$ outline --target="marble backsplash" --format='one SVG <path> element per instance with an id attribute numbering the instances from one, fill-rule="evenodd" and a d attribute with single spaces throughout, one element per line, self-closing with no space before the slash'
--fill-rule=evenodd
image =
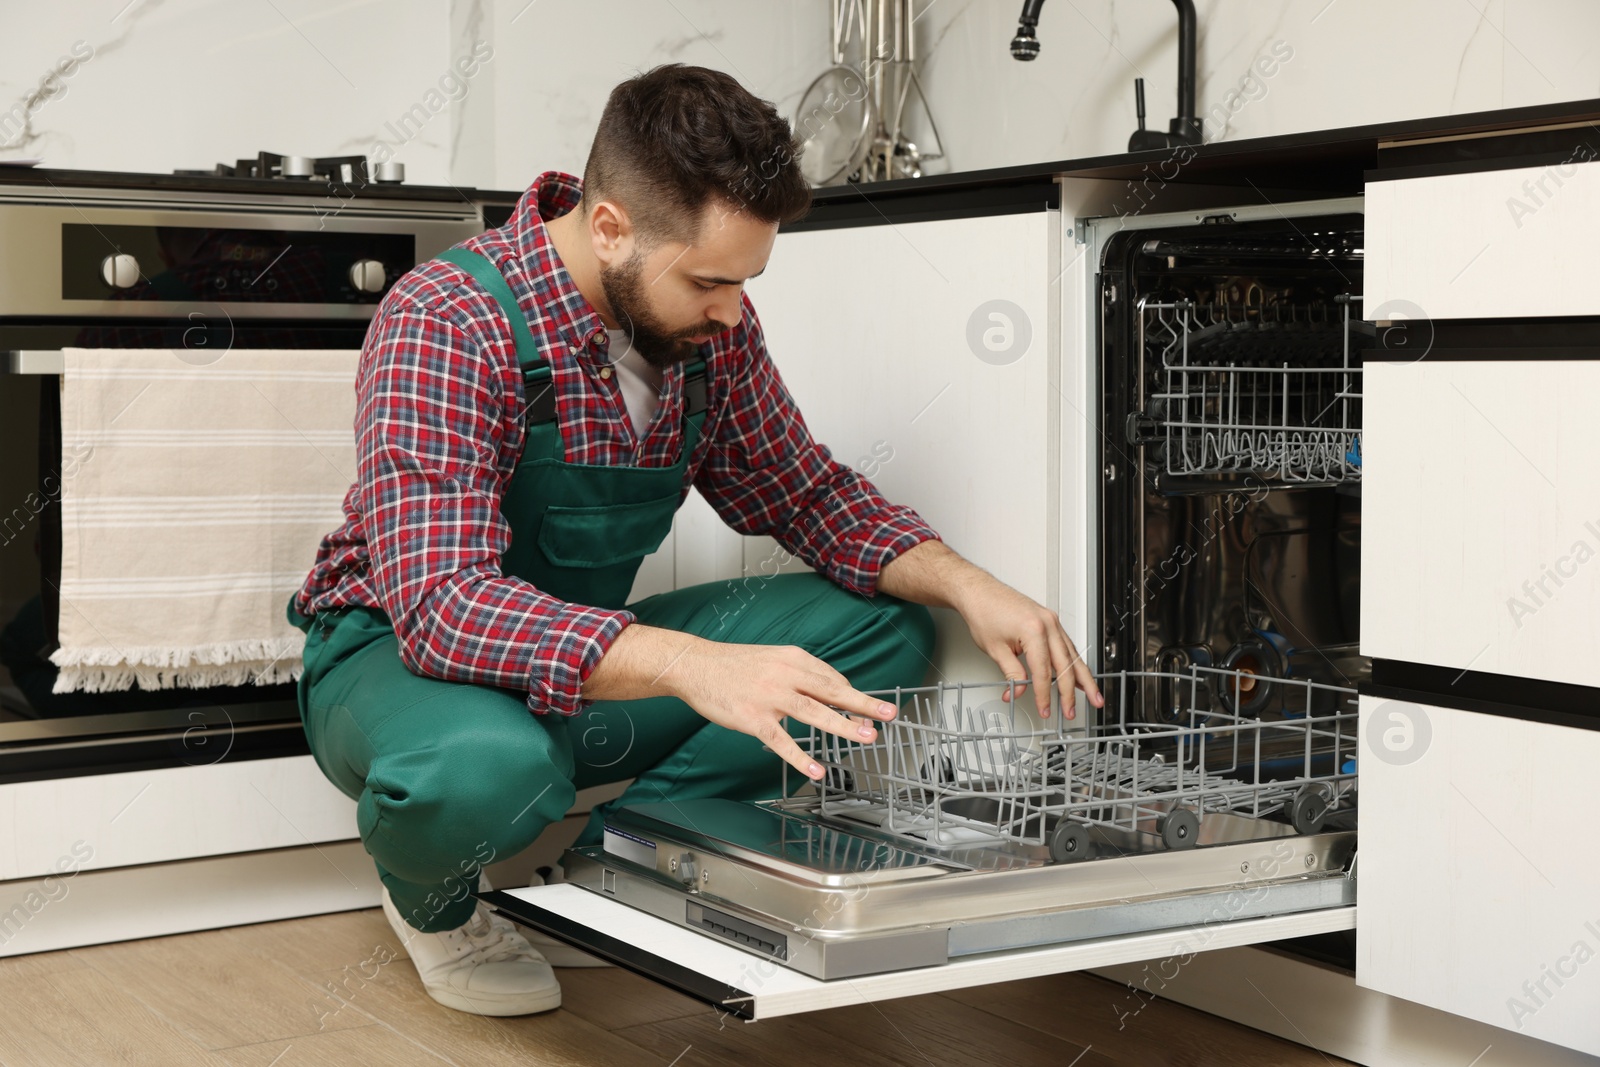
<path id="1" fill-rule="evenodd" d="M 404 161 L 410 182 L 521 188 L 543 169 L 581 170 L 594 124 L 613 83 L 659 62 L 682 61 L 725 69 L 791 116 L 805 87 L 827 64 L 827 0 L 261 0 L 94 0 L 59 6 L 0 0 L 6 32 L 0 39 L 0 159 L 42 156 L 50 166 L 155 171 L 208 166 L 264 149 L 308 156 L 366 152 Z M 1198 103 L 1210 141 L 1600 96 L 1600 4 L 1573 0 L 1199 0 Z M 947 154 L 928 171 L 975 169 L 1121 151 L 1134 124 L 1133 77 L 1146 77 L 1151 125 L 1162 129 L 1174 111 L 1176 20 L 1167 0 L 1054 0 L 1044 6 L 1037 61 L 1016 63 L 1007 52 L 1020 3 L 1015 0 L 915 0 L 918 64 Z M 911 138 L 926 147 L 932 141 L 919 117 L 911 122 Z"/>
<path id="2" fill-rule="evenodd" d="M 443 5 L 434 0 L 362 0 L 324 3 L 302 0 L 239 3 L 222 0 L 96 0 L 56 6 L 4 0 L 0 41 L 0 158 L 43 157 L 48 166 L 162 172 L 178 168 L 204 168 L 263 150 L 302 155 L 333 155 L 368 151 L 378 138 L 397 139 L 385 127 L 412 116 L 400 129 L 413 134 L 394 157 L 408 163 L 411 181 L 448 181 L 455 103 L 419 123 L 412 106 L 422 102 L 458 58 Z M 40 88 L 75 45 L 93 52 L 54 93 Z M 36 105 L 17 123 L 18 106 L 32 99 Z"/>

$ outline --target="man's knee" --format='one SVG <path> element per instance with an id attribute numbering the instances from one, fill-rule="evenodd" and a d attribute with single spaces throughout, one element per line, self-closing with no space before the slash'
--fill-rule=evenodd
<path id="1" fill-rule="evenodd" d="M 452 730 L 422 746 L 376 757 L 370 767 L 361 809 L 363 839 L 372 834 L 384 834 L 400 852 L 424 864 L 450 865 L 472 856 L 484 865 L 512 857 L 533 842 L 547 824 L 563 819 L 576 797 L 569 771 L 529 747 L 509 744 L 493 731 Z M 389 868 L 402 877 L 410 877 L 395 867 L 406 865 L 396 858 Z"/>
<path id="2" fill-rule="evenodd" d="M 935 623 L 927 607 L 884 594 L 870 598 L 854 597 L 859 622 L 850 636 L 848 656 L 833 665 L 844 671 L 856 688 L 867 692 L 920 686 L 931 664 L 935 641 Z"/>

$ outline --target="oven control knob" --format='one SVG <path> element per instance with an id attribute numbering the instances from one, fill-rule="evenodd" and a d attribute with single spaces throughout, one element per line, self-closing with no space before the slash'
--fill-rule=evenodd
<path id="1" fill-rule="evenodd" d="M 405 181 L 405 164 L 400 162 L 389 161 L 376 164 L 374 174 L 375 180 L 380 183 L 387 184 L 399 184 Z"/>
<path id="2" fill-rule="evenodd" d="M 370 294 L 382 292 L 386 283 L 386 272 L 382 263 L 372 259 L 361 259 L 354 263 L 349 270 L 350 283 L 357 291 Z"/>
<path id="3" fill-rule="evenodd" d="M 697 866 L 693 855 L 686 853 L 679 859 L 677 872 L 680 879 L 685 885 L 694 885 L 698 876 Z"/>
<path id="4" fill-rule="evenodd" d="M 134 256 L 124 253 L 106 256 L 101 262 L 101 274 L 107 285 L 119 289 L 127 289 L 137 284 L 140 279 L 140 267 Z"/>

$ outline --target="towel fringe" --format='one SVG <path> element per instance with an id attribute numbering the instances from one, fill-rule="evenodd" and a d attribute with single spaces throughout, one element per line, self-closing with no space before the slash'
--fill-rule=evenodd
<path id="1" fill-rule="evenodd" d="M 304 634 L 289 637 L 246 640 L 177 648 L 150 646 L 105 647 L 89 646 L 56 650 L 49 658 L 60 669 L 52 689 L 53 693 L 125 691 L 137 684 L 141 689 L 205 688 L 214 686 L 271 685 L 296 681 L 303 671 Z"/>

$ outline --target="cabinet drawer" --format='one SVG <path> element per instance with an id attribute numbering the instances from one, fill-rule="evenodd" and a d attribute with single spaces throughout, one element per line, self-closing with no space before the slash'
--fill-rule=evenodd
<path id="1" fill-rule="evenodd" d="M 1431 358 L 1413 364 L 1367 363 L 1364 389 L 1361 647 L 1365 656 L 1587 686 L 1600 684 L 1600 522 L 1600 420 L 1600 360 L 1436 361 Z"/>
<path id="2" fill-rule="evenodd" d="M 1583 798 L 1600 760 L 1600 732 L 1372 696 L 1361 697 L 1361 782 L 1363 811 L 1359 865 L 1361 921 L 1357 939 L 1357 981 L 1362 986 L 1589 1053 L 1600 1054 L 1600 864 L 1580 829 Z"/>
<path id="3" fill-rule="evenodd" d="M 1600 230 L 1600 162 L 1582 141 L 1585 131 L 1574 130 L 1572 154 L 1546 165 L 1368 182 L 1366 189 L 1366 306 L 1368 318 L 1426 317 L 1431 320 L 1600 315 L 1600 289 L 1592 284 L 1591 236 Z"/>

